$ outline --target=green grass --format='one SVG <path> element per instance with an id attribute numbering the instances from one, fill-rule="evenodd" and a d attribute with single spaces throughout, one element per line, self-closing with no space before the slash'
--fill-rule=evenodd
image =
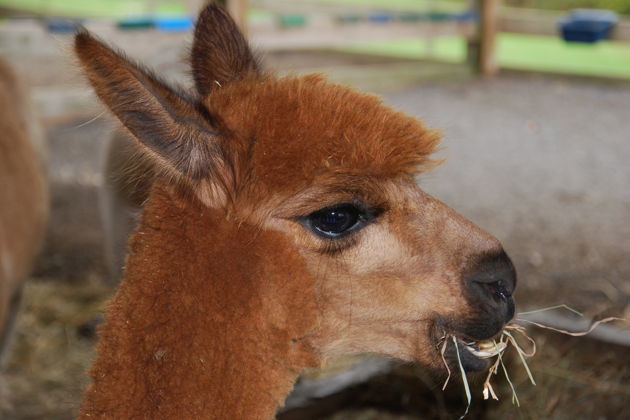
<path id="1" fill-rule="evenodd" d="M 422 38 L 376 41 L 356 44 L 350 47 L 344 47 L 343 50 L 351 52 L 382 55 L 394 57 L 413 58 L 432 58 L 443 61 L 454 62 L 463 62 L 466 55 L 466 50 L 465 39 L 458 37 L 440 37 L 430 41 Z"/>
<path id="2" fill-rule="evenodd" d="M 581 44 L 567 43 L 556 37 L 502 33 L 498 38 L 498 62 L 501 67 L 517 69 L 622 78 L 630 78 L 630 44 L 606 41 L 595 44 Z M 451 62 L 464 62 L 466 53 L 465 40 L 457 37 L 443 37 L 435 40 L 430 48 L 428 41 L 420 39 L 409 39 L 390 41 L 383 41 L 360 44 L 344 49 L 348 51 L 411 58 L 431 58 Z"/>
<path id="3" fill-rule="evenodd" d="M 630 78 L 630 44 L 606 41 L 594 44 L 567 43 L 556 37 L 523 35 L 517 34 L 501 34 L 498 43 L 498 57 L 500 65 L 509 68 L 589 75 Z"/>
<path id="4" fill-rule="evenodd" d="M 130 15 L 135 15 L 145 13 L 148 9 L 146 0 L 0 0 L 0 6 L 45 14 L 52 14 L 57 16 L 78 17 L 120 17 Z M 185 10 L 182 2 L 174 0 L 161 1 L 157 3 L 156 11 L 159 13 L 170 14 L 183 14 Z"/>

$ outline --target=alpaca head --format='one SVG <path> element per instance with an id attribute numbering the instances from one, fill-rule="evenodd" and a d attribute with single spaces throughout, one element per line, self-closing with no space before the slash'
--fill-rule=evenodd
<path id="1" fill-rule="evenodd" d="M 230 223 L 248 224 L 283 235 L 299 254 L 312 278 L 317 298 L 317 327 L 308 340 L 325 357 L 344 353 L 374 352 L 435 367 L 441 367 L 440 340 L 451 334 L 468 343 L 493 337 L 513 315 L 514 268 L 498 241 L 417 187 L 414 176 L 432 165 L 430 157 L 438 142 L 438 135 L 415 119 L 384 106 L 378 98 L 327 82 L 319 75 L 277 78 L 263 72 L 235 24 L 220 8 L 210 5 L 202 12 L 196 27 L 191 59 L 195 90 L 193 94 L 173 88 L 84 32 L 77 34 L 75 48 L 94 90 L 153 159 L 174 187 L 213 211 L 223 212 Z M 461 358 L 468 369 L 483 369 L 487 363 L 466 351 Z M 453 348 L 445 356 L 454 358 Z"/>

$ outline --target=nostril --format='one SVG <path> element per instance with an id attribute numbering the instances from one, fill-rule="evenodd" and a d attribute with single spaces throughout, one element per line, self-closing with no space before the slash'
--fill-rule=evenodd
<path id="1" fill-rule="evenodd" d="M 506 300 L 512 296 L 516 285 L 516 271 L 510 259 L 504 252 L 492 255 L 487 255 L 479 259 L 474 266 L 474 271 L 467 276 L 470 286 L 478 287 L 486 291 L 486 293 L 504 300 Z"/>
<path id="2" fill-rule="evenodd" d="M 504 280 L 500 280 L 491 282 L 485 281 L 473 281 L 473 284 L 482 290 L 485 296 L 496 298 L 495 299 L 507 301 L 512 295 L 511 291 L 507 288 Z"/>
<path id="3" fill-rule="evenodd" d="M 517 282 L 516 271 L 511 261 L 504 251 L 495 254 L 483 255 L 473 261 L 465 278 L 468 295 L 474 305 L 478 306 L 485 315 L 490 313 L 495 321 L 507 322 L 514 317 L 515 309 L 515 304 L 512 296 Z"/>
<path id="4" fill-rule="evenodd" d="M 505 318 L 506 322 L 513 318 L 515 310 L 515 305 L 512 296 L 513 289 L 509 288 L 504 279 L 492 282 L 480 282 L 476 281 L 473 283 L 480 292 L 479 298 L 481 298 L 481 302 L 498 304 L 499 306 L 494 308 L 502 308 L 502 313 Z"/>
<path id="5" fill-rule="evenodd" d="M 511 297 L 511 293 L 507 288 L 504 281 L 500 280 L 494 283 L 490 283 L 489 286 L 493 294 L 497 296 L 503 300 L 506 300 Z"/>

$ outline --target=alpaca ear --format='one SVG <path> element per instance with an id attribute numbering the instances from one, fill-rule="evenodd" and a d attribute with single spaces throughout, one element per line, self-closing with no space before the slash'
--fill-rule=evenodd
<path id="1" fill-rule="evenodd" d="M 108 47 L 84 31 L 77 34 L 75 38 L 75 51 L 86 74 L 98 96 L 141 144 L 146 151 L 157 160 L 161 167 L 186 179 L 194 185 L 204 185 L 212 191 L 204 193 L 208 197 L 226 197 L 228 187 L 233 181 L 232 171 L 228 169 L 227 155 L 222 149 L 219 135 L 214 128 L 216 122 L 198 103 L 183 92 L 173 88 L 156 78 L 153 74 L 131 62 L 121 54 Z"/>
<path id="2" fill-rule="evenodd" d="M 201 13 L 196 24 L 191 55 L 192 72 L 196 87 L 201 96 L 205 96 L 212 90 L 232 80 L 243 78 L 248 75 L 259 73 L 259 65 L 251 51 L 245 38 L 235 23 L 225 10 L 215 4 L 209 4 Z"/>

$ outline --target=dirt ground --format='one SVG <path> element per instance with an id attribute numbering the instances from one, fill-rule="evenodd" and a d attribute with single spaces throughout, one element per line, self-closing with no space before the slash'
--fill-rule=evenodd
<path id="1" fill-rule="evenodd" d="M 335 80 L 382 94 L 386 102 L 424 120 L 427 124 L 444 130 L 443 155 L 447 163 L 418 180 L 426 189 L 501 239 L 519 271 L 518 300 L 521 310 L 564 303 L 584 312 L 589 318 L 610 315 L 630 317 L 630 110 L 630 84 L 511 73 L 488 81 L 472 78 L 460 67 L 308 51 L 267 53 L 267 65 L 280 71 L 325 71 Z M 58 47 L 68 41 L 17 31 L 0 34 L 0 53 L 10 56 L 34 87 L 34 96 L 44 116 L 50 149 L 50 180 L 52 191 L 52 218 L 44 249 L 26 289 L 13 350 L 4 374 L 13 408 L 0 413 L 1 419 L 69 419 L 77 409 L 94 345 L 94 327 L 111 291 L 104 283 L 103 234 L 98 212 L 98 189 L 102 182 L 100 168 L 103 146 L 112 126 Z M 498 379 L 499 402 L 482 402 L 480 380 L 471 384 L 475 397 L 469 418 L 508 419 L 630 419 L 630 350 L 587 338 L 572 338 L 532 328 L 539 352 L 529 363 L 538 386 L 532 386 L 516 360 L 508 365 L 522 407 L 512 406 L 509 384 Z M 406 367 L 395 376 L 388 376 L 324 402 L 329 408 L 304 413 L 298 418 L 369 419 L 457 418 L 464 412 L 463 385 L 454 381 L 444 393 L 416 367 Z M 148 45 L 146 34 L 135 40 L 110 31 L 106 35 L 173 78 L 182 79 L 185 72 L 179 47 L 186 36 L 161 37 Z"/>

